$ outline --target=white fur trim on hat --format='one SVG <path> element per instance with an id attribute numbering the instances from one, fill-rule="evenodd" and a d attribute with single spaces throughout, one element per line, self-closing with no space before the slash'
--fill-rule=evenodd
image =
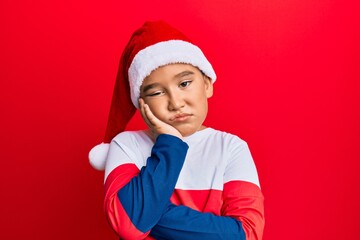
<path id="1" fill-rule="evenodd" d="M 128 73 L 131 92 L 131 99 L 136 108 L 139 108 L 138 101 L 140 94 L 140 88 L 144 79 L 154 70 L 161 66 L 172 63 L 187 63 L 199 68 L 201 71 L 215 82 L 216 78 L 216 75 L 210 63 L 206 58 L 200 48 L 188 42 L 180 40 L 170 40 L 168 41 L 160 42 L 143 49 L 136 54 L 129 68 Z"/>
<path id="2" fill-rule="evenodd" d="M 100 143 L 102 144 L 97 145 L 90 150 L 89 155 L 89 161 L 92 167 L 96 169 L 101 171 L 105 169 L 106 160 L 109 148 L 109 144 L 105 143 Z"/>

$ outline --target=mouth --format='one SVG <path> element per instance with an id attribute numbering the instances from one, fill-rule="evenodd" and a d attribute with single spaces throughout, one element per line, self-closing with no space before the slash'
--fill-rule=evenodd
<path id="1" fill-rule="evenodd" d="M 192 114 L 184 113 L 179 113 L 181 114 L 177 114 L 170 118 L 169 120 L 172 122 L 180 122 L 185 121 L 192 116 Z"/>

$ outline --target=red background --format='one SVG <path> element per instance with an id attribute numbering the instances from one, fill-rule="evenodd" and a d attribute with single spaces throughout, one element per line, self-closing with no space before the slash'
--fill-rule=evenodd
<path id="1" fill-rule="evenodd" d="M 117 239 L 106 223 L 102 209 L 103 187 L 103 173 L 94 170 L 88 165 L 87 155 L 90 148 L 103 138 L 119 57 L 132 32 L 146 20 L 164 19 L 181 30 L 199 44 L 213 64 L 218 76 L 214 96 L 211 100 L 207 125 L 237 134 L 248 142 L 256 163 L 266 201 L 266 225 L 264 239 L 359 239 L 360 191 L 359 182 L 359 125 L 360 35 L 359 4 L 355 1 L 326 0 L 280 1 L 253 0 L 203 1 L 198 0 L 166 1 L 154 0 L 141 3 L 137 1 L 15 1 L 6 0 L 0 2 L 0 11 L 1 145 L 1 170 L 0 239 Z M 128 128 L 143 126 L 138 115 Z"/>

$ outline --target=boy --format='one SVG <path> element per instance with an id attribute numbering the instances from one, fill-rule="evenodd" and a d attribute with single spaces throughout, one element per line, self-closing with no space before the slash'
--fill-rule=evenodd
<path id="1" fill-rule="evenodd" d="M 121 239 L 238 239 L 257 240 L 262 239 L 264 223 L 263 197 L 259 185 L 256 169 L 249 150 L 246 143 L 236 136 L 209 128 L 203 125 L 208 109 L 207 99 L 211 97 L 216 76 L 211 65 L 198 47 L 194 45 L 181 33 L 164 22 L 159 21 L 146 23 L 134 33 L 123 53 L 121 59 L 110 112 L 105 141 L 110 143 L 109 150 L 104 143 L 90 152 L 91 164 L 99 168 L 99 151 L 103 151 L 102 160 L 106 159 L 105 168 L 105 197 L 104 206 L 109 223 Z M 139 109 L 149 129 L 141 131 L 123 132 L 127 123 L 135 112 L 135 107 Z"/>

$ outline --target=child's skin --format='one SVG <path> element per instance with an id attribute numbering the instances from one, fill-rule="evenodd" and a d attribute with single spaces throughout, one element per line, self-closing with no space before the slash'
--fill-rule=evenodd
<path id="1" fill-rule="evenodd" d="M 207 99 L 211 97 L 213 93 L 213 86 L 211 80 L 200 72 L 198 68 L 188 64 L 170 64 L 161 67 L 153 71 L 149 76 L 145 78 L 141 86 L 139 104 L 142 117 L 152 133 L 152 137 L 154 141 L 159 134 L 168 134 L 173 135 L 181 139 L 205 128 L 203 124 L 207 114 L 208 108 L 208 104 Z"/>

